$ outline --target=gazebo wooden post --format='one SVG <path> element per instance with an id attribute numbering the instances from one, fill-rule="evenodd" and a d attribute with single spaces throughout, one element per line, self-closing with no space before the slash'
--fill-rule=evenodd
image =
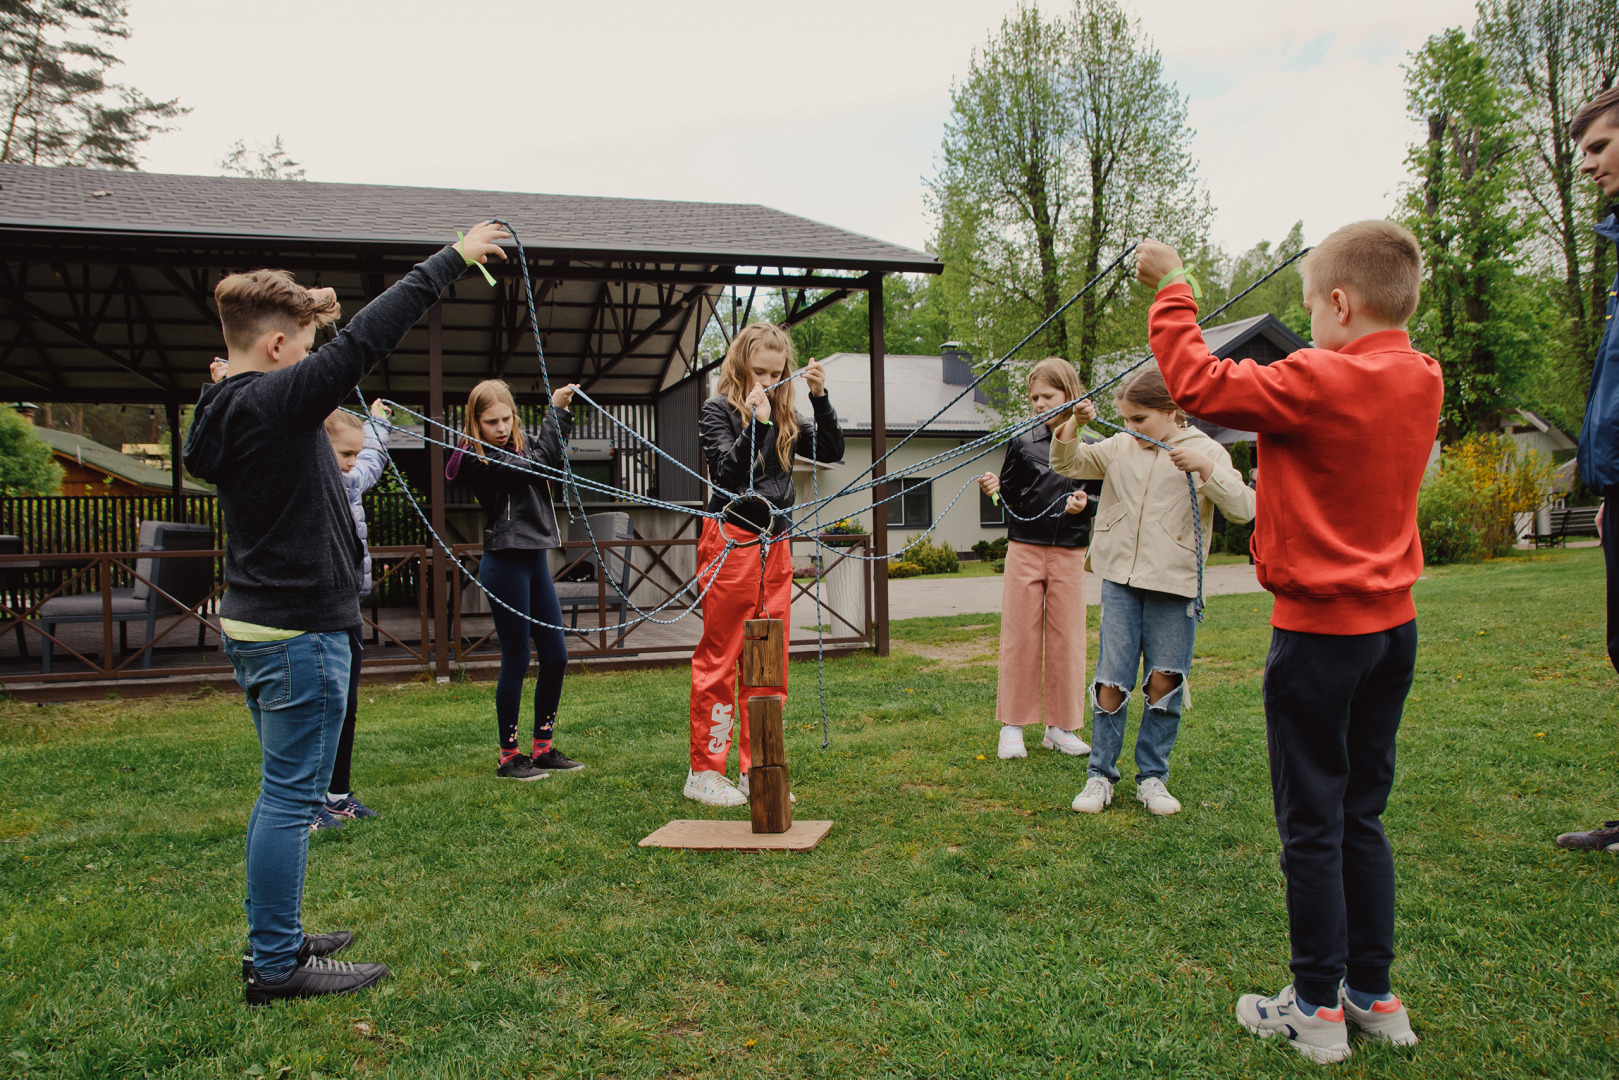
<path id="1" fill-rule="evenodd" d="M 170 461 L 171 467 L 172 519 L 179 523 L 188 523 L 188 513 L 184 498 L 182 452 L 180 428 L 180 404 L 178 399 L 171 397 L 165 401 L 166 418 L 169 428 L 171 457 Z"/>
<path id="2" fill-rule="evenodd" d="M 885 356 L 883 278 L 882 273 L 872 273 L 864 279 L 869 299 L 871 429 L 872 480 L 878 480 L 887 474 L 886 463 L 876 464 L 886 451 L 886 416 L 884 362 Z M 890 653 L 888 567 L 885 557 L 888 552 L 887 533 L 887 506 L 881 506 L 873 510 L 871 528 L 873 561 L 871 565 L 875 624 L 875 647 L 877 655 L 886 657 Z M 874 502 L 881 502 L 887 495 L 887 485 L 880 484 L 873 490 Z"/>
<path id="3" fill-rule="evenodd" d="M 446 576 L 450 569 L 445 555 L 435 543 L 432 548 L 430 575 L 431 579 L 434 672 L 438 682 L 448 682 L 450 673 L 450 635 L 454 620 L 448 617 L 448 595 Z M 428 339 L 429 395 L 427 414 L 436 424 L 444 422 L 443 384 L 442 300 L 429 309 Z M 441 539 L 446 536 L 444 457 L 442 447 L 435 442 L 428 441 L 428 460 L 430 515 L 433 530 Z M 439 438 L 442 427 L 426 433 L 430 440 Z"/>

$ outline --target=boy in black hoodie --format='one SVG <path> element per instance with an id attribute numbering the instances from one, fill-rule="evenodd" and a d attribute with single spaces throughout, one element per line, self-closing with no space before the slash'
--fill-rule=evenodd
<path id="1" fill-rule="evenodd" d="M 361 620 L 358 602 L 362 552 L 324 423 L 469 264 L 504 255 L 495 242 L 508 236 L 502 227 L 486 222 L 419 265 L 355 316 L 332 341 L 310 354 L 315 330 L 336 320 L 340 312 L 333 289 L 303 289 L 286 272 L 262 270 L 226 277 L 215 290 L 231 375 L 203 389 L 183 452 L 184 465 L 194 475 L 217 485 L 226 534 L 225 594 L 220 609 L 224 647 L 246 696 L 263 754 L 262 788 L 249 822 L 246 850 L 250 962 L 245 964 L 246 1001 L 257 1006 L 278 998 L 350 992 L 374 984 L 389 974 L 381 963 L 345 963 L 328 959 L 351 942 L 351 933 L 304 934 L 299 916 L 310 826 L 328 784 L 344 719 L 348 680 Z"/>

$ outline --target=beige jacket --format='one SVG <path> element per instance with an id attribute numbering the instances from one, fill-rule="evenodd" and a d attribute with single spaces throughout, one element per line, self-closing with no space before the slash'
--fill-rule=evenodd
<path id="1" fill-rule="evenodd" d="M 1050 463 L 1055 472 L 1072 478 L 1104 480 L 1086 566 L 1106 580 L 1139 588 L 1189 597 L 1197 595 L 1197 554 L 1191 504 L 1185 474 L 1175 467 L 1166 451 L 1121 432 L 1097 443 L 1052 441 Z M 1168 442 L 1172 446 L 1186 445 L 1215 461 L 1215 470 L 1206 484 L 1194 473 L 1202 531 L 1202 554 L 1206 560 L 1213 538 L 1211 526 L 1216 506 L 1228 520 L 1241 523 L 1253 520 L 1256 496 L 1234 469 L 1226 449 L 1194 427 L 1180 428 Z"/>

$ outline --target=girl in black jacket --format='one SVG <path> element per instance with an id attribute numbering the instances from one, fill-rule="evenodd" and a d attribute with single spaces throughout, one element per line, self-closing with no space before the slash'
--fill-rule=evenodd
<path id="1" fill-rule="evenodd" d="M 1008 510 L 1008 545 L 1004 574 L 997 713 L 1001 726 L 997 755 L 1002 759 L 1026 757 L 1022 726 L 1045 723 L 1042 746 L 1072 755 L 1088 754 L 1090 747 L 1075 734 L 1082 724 L 1086 670 L 1086 557 L 1101 481 L 1078 481 L 1056 474 L 1049 466 L 1052 431 L 1067 418 L 1066 411 L 1008 444 L 1001 474 L 986 473 L 979 481 L 984 492 L 999 495 Z M 1027 380 L 1031 411 L 1038 416 L 1083 393 L 1076 372 L 1066 360 L 1051 356 L 1033 367 Z"/>
<path id="2" fill-rule="evenodd" d="M 553 745 L 554 727 L 568 658 L 565 637 L 560 628 L 561 616 L 546 553 L 562 544 L 547 484 L 532 466 L 560 468 L 573 421 L 569 410 L 576 384 L 556 390 L 532 446 L 520 427 L 513 393 L 502 380 L 487 380 L 474 387 L 467 400 L 465 425 L 467 438 L 446 467 L 447 479 L 461 478 L 471 487 L 487 519 L 478 579 L 491 599 L 491 611 L 502 652 L 496 700 L 500 754 L 497 776 L 527 781 L 547 778 L 549 771 L 583 768 Z M 531 636 L 540 662 L 534 704 L 534 732 L 530 755 L 521 753 L 517 739 L 517 721 L 523 682 L 529 665 Z M 537 626 L 527 615 L 552 625 Z"/>
<path id="3" fill-rule="evenodd" d="M 741 701 L 733 696 L 733 676 L 743 648 L 743 621 L 765 613 L 790 625 L 791 573 L 790 540 L 771 544 L 762 570 L 758 547 L 735 549 L 720 563 L 727 541 L 755 542 L 761 533 L 778 536 L 789 527 L 784 511 L 796 501 L 792 466 L 795 455 L 830 462 L 841 459 L 845 443 L 826 391 L 824 370 L 813 360 L 801 372 L 810 391 L 813 418 L 800 418 L 793 409 L 794 385 L 781 382 L 793 369 L 793 346 L 788 333 L 770 323 L 755 323 L 743 329 L 732 341 L 722 366 L 715 395 L 703 404 L 700 415 L 700 439 L 714 491 L 708 505 L 711 513 L 725 512 L 725 520 L 705 519 L 698 549 L 698 588 L 708 587 L 703 603 L 703 633 L 692 660 L 690 769 L 682 794 L 707 805 L 734 806 L 746 803 L 746 775 L 751 756 L 746 722 L 748 697 L 786 694 L 786 655 L 781 687 L 744 689 Z M 736 721 L 742 723 L 738 751 L 743 788 L 733 785 L 724 774 Z M 724 490 L 741 496 L 751 490 L 752 496 L 733 505 Z"/>

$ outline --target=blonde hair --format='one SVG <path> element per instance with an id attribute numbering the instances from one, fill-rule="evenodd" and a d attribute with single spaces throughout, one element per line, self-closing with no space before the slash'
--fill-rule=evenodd
<path id="1" fill-rule="evenodd" d="M 1410 231 L 1390 221 L 1368 220 L 1347 225 L 1331 233 L 1305 257 L 1302 266 L 1307 288 L 1319 296 L 1328 296 L 1336 288 L 1353 294 L 1371 313 L 1393 324 L 1404 325 L 1418 306 L 1423 266 L 1420 244 Z"/>
<path id="2" fill-rule="evenodd" d="M 214 294 L 224 338 L 230 348 L 247 349 L 267 332 L 294 333 L 310 325 L 322 327 L 336 321 L 342 311 L 334 295 L 324 294 L 317 297 L 311 290 L 298 285 L 289 271 L 262 269 L 227 276 L 215 287 Z"/>
<path id="3" fill-rule="evenodd" d="M 479 425 L 482 414 L 494 405 L 501 404 L 507 405 L 512 411 L 514 419 L 512 434 L 516 453 L 521 454 L 525 451 L 525 437 L 514 396 L 508 384 L 500 379 L 484 380 L 473 387 L 468 396 L 464 419 L 463 432 L 469 446 L 478 453 L 480 458 L 485 458 L 483 439 Z"/>
<path id="4" fill-rule="evenodd" d="M 786 360 L 780 379 L 784 380 L 794 371 L 795 351 L 789 334 L 782 328 L 768 322 L 756 322 L 742 329 L 731 342 L 722 364 L 716 390 L 743 418 L 746 425 L 749 412 L 744 402 L 754 383 L 750 364 L 754 354 L 761 350 L 773 350 L 783 354 Z M 791 383 L 781 381 L 768 393 L 776 434 L 776 451 L 783 468 L 790 471 L 798 432 L 798 423 L 793 404 L 793 387 Z"/>
<path id="5" fill-rule="evenodd" d="M 362 430 L 364 425 L 361 418 L 343 409 L 333 410 L 324 421 L 325 429 L 330 437 L 335 437 L 339 435 L 345 430 Z"/>
<path id="6" fill-rule="evenodd" d="M 1071 363 L 1062 357 L 1052 356 L 1039 361 L 1029 372 L 1026 379 L 1027 386 L 1031 391 L 1035 382 L 1042 382 L 1060 392 L 1065 402 L 1077 401 L 1085 392 L 1077 373 Z"/>
<path id="7" fill-rule="evenodd" d="M 1187 417 L 1170 395 L 1160 369 L 1154 366 L 1144 368 L 1118 390 L 1115 401 L 1120 404 L 1130 404 L 1146 409 L 1175 412 L 1177 425 L 1186 426 Z"/>

